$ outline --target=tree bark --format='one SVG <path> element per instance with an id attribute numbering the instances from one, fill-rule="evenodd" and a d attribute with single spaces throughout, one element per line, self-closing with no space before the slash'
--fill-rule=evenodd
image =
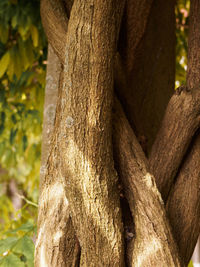
<path id="1" fill-rule="evenodd" d="M 42 264 L 64 266 L 77 266 L 79 262 L 80 248 L 73 229 L 75 229 L 81 248 L 80 266 L 124 266 L 123 247 L 123 230 L 119 200 L 119 193 L 116 187 L 117 179 L 112 160 L 111 125 L 111 113 L 113 93 L 113 65 L 115 65 L 115 79 L 118 94 L 126 106 L 131 125 L 139 138 L 144 135 L 147 140 L 147 152 L 150 149 L 167 101 L 171 94 L 174 77 L 174 48 L 169 48 L 174 45 L 174 1 L 170 0 L 164 3 L 160 0 L 136 2 L 127 0 L 127 12 L 122 25 L 126 25 L 126 37 L 121 31 L 121 38 L 127 38 L 125 48 L 120 47 L 123 65 L 119 55 L 116 56 L 118 33 L 123 2 L 89 0 L 85 1 L 77 0 L 66 2 L 64 6 L 62 1 L 43 0 L 41 6 L 43 22 L 49 41 L 64 67 L 63 76 L 59 78 L 60 82 L 59 101 L 56 112 L 56 124 L 51 143 L 52 145 L 45 168 L 45 175 L 42 183 L 38 224 L 39 228 L 38 243 L 36 250 L 36 263 L 38 267 Z M 191 66 L 188 70 L 187 87 L 180 87 L 170 100 L 159 132 L 152 149 L 149 163 L 145 157 L 140 146 L 119 105 L 115 103 L 114 128 L 115 158 L 121 180 L 122 180 L 135 224 L 135 233 L 131 233 L 132 239 L 128 257 L 128 266 L 180 266 L 179 256 L 171 232 L 160 195 L 155 184 L 154 177 L 165 202 L 167 201 L 167 209 L 171 224 L 184 262 L 188 262 L 199 229 L 199 169 L 193 169 L 199 165 L 199 137 L 195 140 L 193 146 L 188 150 L 190 143 L 199 126 L 200 120 L 198 78 L 200 63 L 194 60 L 199 56 L 198 45 L 200 39 L 195 40 L 190 36 L 189 61 Z M 193 15 L 198 17 L 199 0 L 192 0 Z M 159 99 L 163 93 L 162 103 L 149 113 L 155 103 L 152 98 Z M 190 207 L 185 206 L 186 197 L 191 198 L 195 192 L 195 196 Z M 193 177 L 185 182 L 188 170 Z M 151 64 L 154 60 L 157 67 L 151 69 Z M 55 197 L 59 192 L 58 200 L 54 206 Z M 189 214 L 194 214 L 193 225 Z M 193 37 L 197 28 L 192 26 Z M 145 66 L 149 71 L 144 72 L 141 66 Z M 155 118 L 156 124 L 148 125 Z M 173 189 L 174 177 L 178 178 Z M 193 26 L 199 21 L 192 19 Z M 191 232 L 194 226 L 197 232 Z M 51 222 L 52 214 L 56 214 Z M 160 68 L 166 63 L 165 69 Z M 184 158 L 187 150 L 189 155 Z M 186 210 L 179 209 L 182 205 Z M 69 253 L 64 256 L 64 250 Z M 146 106 L 147 99 L 151 99 Z M 150 175 L 148 164 L 152 173 Z M 181 224 L 178 217 L 182 218 Z M 156 77 L 160 77 L 159 83 Z"/>
<path id="2" fill-rule="evenodd" d="M 178 89 L 171 99 L 168 105 L 162 124 L 152 148 L 149 161 L 151 171 L 154 175 L 156 177 L 156 181 L 158 188 L 162 195 L 164 201 L 166 202 L 168 195 L 179 167 L 189 145 L 194 135 L 200 124 L 200 104 L 200 95 L 198 90 L 190 90 L 183 86 Z"/>
<path id="3" fill-rule="evenodd" d="M 62 111 L 62 117 L 57 135 L 61 154 L 62 174 L 65 182 L 67 199 L 70 201 L 70 212 L 72 216 L 72 220 L 81 246 L 81 259 L 80 264 L 83 266 L 124 266 L 122 227 L 121 214 L 119 202 L 119 197 L 116 186 L 117 178 L 113 165 L 112 157 L 111 134 L 111 115 L 112 99 L 113 77 L 113 60 L 116 49 L 117 35 L 116 18 L 120 12 L 121 5 L 117 4 L 113 1 L 106 2 L 90 1 L 80 1 L 76 0 L 73 5 L 70 16 L 65 52 L 64 76 L 61 107 Z"/>
<path id="4" fill-rule="evenodd" d="M 184 260 L 185 264 L 188 264 L 194 250 L 200 231 L 200 225 L 199 223 L 200 213 L 200 139 L 199 130 L 193 139 L 193 142 L 191 143 L 183 162 L 177 175 L 176 182 L 169 196 L 167 204 L 167 209 L 170 220 L 173 226 L 173 232 L 179 246 L 180 252 Z M 188 55 L 187 87 L 200 94 L 200 46 L 199 48 L 200 40 L 200 30 L 199 32 L 200 24 L 200 1 L 196 0 L 191 1 L 190 15 L 189 32 Z"/>
<path id="5" fill-rule="evenodd" d="M 178 177 L 173 189 L 170 193 L 167 203 L 167 211 L 169 219 L 173 228 L 173 233 L 176 240 L 182 257 L 186 265 L 188 264 L 190 260 L 196 244 L 200 231 L 200 226 L 199 222 L 200 214 L 200 152 L 200 135 L 198 135 L 192 143 L 190 148 L 178 174 Z"/>
<path id="6" fill-rule="evenodd" d="M 118 169 L 126 194 L 134 220 L 135 226 L 135 234 L 131 262 L 129 262 L 129 266 L 181 266 L 177 248 L 173 238 L 165 212 L 165 208 L 160 194 L 157 190 L 154 177 L 148 172 L 146 160 L 145 156 L 132 130 L 127 121 L 119 104 L 115 103 L 116 108 L 114 115 L 114 146 L 115 158 L 117 162 Z"/>
<path id="7" fill-rule="evenodd" d="M 143 147 L 148 156 L 160 126 L 161 121 L 164 115 L 165 109 L 170 98 L 173 93 L 175 80 L 175 15 L 174 11 L 175 7 L 175 0 L 164 1 L 160 0 L 148 1 L 130 1 L 130 8 L 127 3 L 128 14 L 122 27 L 121 31 L 120 48 L 120 52 L 126 76 L 128 86 L 122 91 L 118 91 L 118 95 L 124 109 L 126 115 L 139 140 Z M 140 7 L 141 13 L 134 6 L 145 5 Z"/>
<path id="8" fill-rule="evenodd" d="M 79 250 L 79 245 L 74 232 L 69 214 L 68 202 L 66 198 L 62 181 L 60 177 L 59 170 L 55 165 L 55 161 L 50 161 L 51 157 L 56 157 L 57 151 L 53 150 L 53 154 L 52 151 L 51 144 L 53 135 L 56 112 L 56 107 L 59 83 L 61 72 L 62 70 L 60 62 L 58 58 L 51 47 L 49 46 L 45 96 L 43 124 L 43 132 L 42 153 L 41 164 L 40 187 L 39 214 L 38 215 L 38 230 L 35 254 L 35 266 L 67 266 L 78 266 L 80 249 Z"/>

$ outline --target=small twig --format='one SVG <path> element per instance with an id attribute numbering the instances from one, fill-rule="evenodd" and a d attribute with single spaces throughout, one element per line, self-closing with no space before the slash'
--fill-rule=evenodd
<path id="1" fill-rule="evenodd" d="M 38 208 L 38 204 L 35 203 L 29 200 L 25 197 L 24 196 L 17 193 L 16 194 L 17 196 L 22 199 L 25 200 L 26 203 L 33 206 Z"/>

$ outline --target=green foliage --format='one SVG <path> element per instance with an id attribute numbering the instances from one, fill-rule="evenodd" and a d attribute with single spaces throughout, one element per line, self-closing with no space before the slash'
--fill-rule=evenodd
<path id="1" fill-rule="evenodd" d="M 188 24 L 189 18 L 188 20 L 189 12 L 189 3 L 191 3 L 187 0 L 182 0 L 177 2 L 176 9 L 176 35 L 177 39 L 176 50 L 176 87 L 180 86 L 181 84 L 185 84 L 186 79 L 187 61 L 187 49 L 188 35 L 188 31 L 189 25 Z"/>
<path id="2" fill-rule="evenodd" d="M 33 266 L 33 257 L 34 245 L 31 237 L 35 236 L 35 226 L 36 224 L 39 178 L 41 141 L 42 115 L 43 106 L 46 63 L 45 65 L 47 46 L 45 36 L 42 28 L 39 10 L 40 0 L 1 0 L 0 3 L 0 215 L 0 259 L 0 266 Z M 18 194 L 14 196 L 21 200 L 21 207 L 17 209 L 13 206 L 14 202 L 12 198 L 12 194 Z M 10 184 L 13 179 L 17 188 L 17 192 L 10 192 Z"/>
<path id="3" fill-rule="evenodd" d="M 27 223 L 22 225 L 18 228 L 12 231 L 8 231 L 7 234 L 12 236 L 10 236 L 4 239 L 0 240 L 0 266 L 4 267 L 13 266 L 24 266 L 33 267 L 34 257 L 34 245 L 33 241 L 30 236 L 35 231 L 35 227 L 34 226 L 31 222 L 27 222 Z"/>
<path id="4" fill-rule="evenodd" d="M 193 264 L 191 260 L 188 265 L 188 267 L 193 267 Z"/>

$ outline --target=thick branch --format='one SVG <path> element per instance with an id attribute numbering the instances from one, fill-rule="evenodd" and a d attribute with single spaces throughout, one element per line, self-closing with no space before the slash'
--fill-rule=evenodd
<path id="1" fill-rule="evenodd" d="M 56 0 L 58 1 L 50 0 L 41 0 L 41 16 L 44 29 L 49 42 L 62 63 L 64 63 L 64 58 L 65 52 L 64 50 L 66 41 L 67 33 L 68 19 L 67 15 L 67 11 L 65 8 L 62 0 Z M 70 2 L 68 5 L 70 5 L 71 1 Z"/>
<path id="2" fill-rule="evenodd" d="M 122 54 L 125 65 L 129 75 L 131 71 L 133 66 L 134 58 L 135 54 L 135 50 L 143 35 L 144 34 L 150 11 L 151 6 L 152 4 L 152 0 L 144 0 L 140 1 L 136 0 L 127 0 L 126 3 L 124 16 L 121 31 L 121 39 L 119 44 L 120 48 L 120 53 Z"/>
<path id="3" fill-rule="evenodd" d="M 162 195 L 164 201 L 166 201 L 175 176 L 185 153 L 189 145 L 194 134 L 198 128 L 200 124 L 200 95 L 197 89 L 188 92 L 186 87 L 180 87 L 177 91 L 173 96 L 170 101 L 167 108 L 162 124 L 152 148 L 149 161 L 150 165 L 150 169 L 156 178 L 156 181 L 158 188 Z"/>
<path id="4" fill-rule="evenodd" d="M 130 124 L 134 130 L 136 135 L 143 145 L 145 152 L 149 153 L 154 141 L 164 114 L 168 102 L 174 91 L 175 69 L 175 15 L 174 10 L 175 0 L 170 0 L 166 1 L 160 0 L 154 0 L 149 10 L 150 1 L 145 4 L 145 1 L 130 0 L 127 4 L 127 9 L 130 1 L 130 11 L 127 11 L 128 18 L 124 18 L 121 31 L 121 38 L 119 44 L 122 58 L 122 62 L 127 61 L 126 65 L 130 65 L 129 70 L 125 69 L 126 73 L 128 86 L 123 90 L 118 92 L 118 95 Z M 144 13 L 140 14 L 134 6 L 144 5 L 141 10 L 145 9 Z M 129 30 L 131 31 L 126 33 L 125 23 L 130 25 Z M 130 46 L 125 45 L 126 38 L 130 38 L 127 42 Z"/>
<path id="5" fill-rule="evenodd" d="M 155 183 L 154 178 L 148 171 L 145 162 L 145 157 L 142 150 L 127 121 L 118 102 L 115 103 L 114 124 L 114 149 L 118 166 L 118 170 L 125 189 L 127 198 L 134 218 L 135 226 L 135 236 L 132 260 L 132 266 L 181 266 L 179 260 L 177 249 L 173 239 L 165 213 L 165 209 L 160 194 L 157 189 Z"/>
<path id="6" fill-rule="evenodd" d="M 167 211 L 171 224 L 173 227 L 173 233 L 179 247 L 180 253 L 186 265 L 187 265 L 190 260 L 196 244 L 200 231 L 200 225 L 199 221 L 200 215 L 200 135 L 195 137 L 194 143 L 192 142 L 190 151 L 187 154 L 187 156 L 180 170 L 176 183 L 169 196 L 167 204 Z"/>
<path id="7" fill-rule="evenodd" d="M 116 27 L 116 19 L 121 7 L 118 1 L 104 1 L 90 0 L 84 1 L 76 0 L 73 5 L 70 16 L 66 45 L 65 49 L 64 72 L 64 78 L 62 94 L 62 119 L 57 134 L 60 150 L 60 157 L 62 164 L 62 173 L 65 183 L 67 197 L 69 200 L 72 219 L 81 247 L 81 266 L 123 266 L 124 262 L 123 255 L 123 244 L 121 214 L 120 210 L 119 197 L 116 187 L 116 173 L 113 166 L 112 157 L 111 132 L 111 115 L 112 99 L 113 77 L 113 60 L 116 49 L 117 30 Z"/>
<path id="8" fill-rule="evenodd" d="M 54 128 L 54 123 L 56 111 L 56 106 L 58 91 L 60 72 L 61 74 L 61 65 L 59 60 L 50 46 L 49 46 L 46 82 L 44 111 L 43 124 L 43 132 L 42 153 L 41 166 L 40 189 L 40 195 L 38 221 L 38 233 L 35 254 L 35 266 L 38 267 L 48 266 L 55 267 L 53 266 L 59 267 L 78 266 L 80 249 L 79 250 L 79 245 L 76 239 L 69 213 L 68 203 L 65 194 L 63 186 L 56 163 L 52 158 L 57 158 L 57 152 L 55 149 L 56 143 L 54 147 L 50 147 L 52 137 Z M 50 151 L 54 151 L 50 155 Z"/>
<path id="9" fill-rule="evenodd" d="M 174 188 L 172 189 L 168 199 L 167 206 L 169 216 L 171 223 L 173 226 L 173 232 L 179 246 L 180 252 L 186 264 L 189 262 L 198 238 L 200 231 L 200 223 L 199 225 L 200 212 L 200 138 L 199 131 L 192 143 L 178 174 Z M 199 48 L 200 40 L 200 0 L 191 0 L 190 17 L 189 39 L 187 80 L 187 86 L 193 90 L 197 90 L 198 94 L 200 94 L 200 46 Z"/>
<path id="10" fill-rule="evenodd" d="M 190 88 L 194 88 L 198 87 L 200 90 L 200 0 L 191 0 L 190 11 L 189 35 L 188 50 L 188 59 L 187 80 L 187 87 Z"/>

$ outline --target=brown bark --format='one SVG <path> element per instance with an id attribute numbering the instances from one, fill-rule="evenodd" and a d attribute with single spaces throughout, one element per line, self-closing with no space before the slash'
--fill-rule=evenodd
<path id="1" fill-rule="evenodd" d="M 114 1 L 105 2 L 93 1 L 77 1 L 74 2 L 71 12 L 68 27 L 65 58 L 63 89 L 61 108 L 62 108 L 62 118 L 58 132 L 58 138 L 61 149 L 62 174 L 65 181 L 66 190 L 66 194 L 69 201 L 73 224 L 81 246 L 81 260 L 80 264 L 83 266 L 123 266 L 123 245 L 121 215 L 119 202 L 119 198 L 116 188 L 116 173 L 113 168 L 111 138 L 111 121 L 112 87 L 113 80 L 112 75 L 114 53 L 116 50 L 116 38 L 118 29 L 115 28 L 117 11 L 120 14 L 120 5 L 116 5 Z"/>
<path id="2" fill-rule="evenodd" d="M 153 0 L 144 0 L 140 1 L 134 0 L 127 0 L 126 2 L 124 14 L 123 18 L 119 43 L 120 52 L 122 56 L 125 67 L 128 74 L 130 74 L 133 68 L 135 53 L 136 48 L 141 40 L 145 31 L 150 11 L 150 10 Z"/>
<path id="3" fill-rule="evenodd" d="M 56 106 L 59 82 L 59 79 L 62 68 L 59 60 L 50 46 L 49 45 L 48 62 L 46 81 L 45 100 L 44 108 L 43 129 L 42 156 L 41 162 L 40 191 L 39 211 L 38 218 L 38 231 L 35 254 L 35 266 L 78 266 L 77 260 L 79 259 L 79 245 L 75 237 L 75 234 L 72 225 L 71 219 L 69 215 L 68 202 L 65 196 L 63 185 L 58 169 L 55 162 L 50 160 L 52 156 L 51 150 L 51 146 L 50 146 L 53 134 L 56 111 Z M 56 152 L 54 148 L 53 157 L 56 157 Z"/>
<path id="4" fill-rule="evenodd" d="M 51 196 L 51 187 L 55 182 L 54 177 L 60 176 L 58 158 L 62 158 L 62 174 L 66 188 L 66 193 L 70 203 L 70 212 L 82 248 L 81 265 L 86 266 L 112 266 L 123 266 L 123 251 L 122 230 L 119 205 L 119 201 L 115 187 L 116 177 L 113 167 L 111 147 L 111 123 L 112 75 L 113 59 L 116 49 L 117 32 L 119 27 L 120 6 L 116 12 L 119 17 L 113 15 L 114 1 L 106 4 L 95 1 L 75 1 L 70 17 L 70 26 L 67 34 L 67 19 L 61 19 L 69 16 L 72 0 L 66 5 L 67 11 L 62 7 L 62 1 L 55 2 L 43 0 L 41 8 L 43 20 L 48 38 L 64 66 L 64 78 L 60 100 L 60 105 L 57 111 L 58 116 L 62 116 L 61 122 L 57 122 L 57 129 L 53 139 L 55 143 L 48 160 L 48 168 L 45 180 L 45 189 L 50 192 L 46 194 Z M 158 127 L 157 123 L 152 132 L 148 123 L 155 114 L 155 109 L 149 117 L 149 111 L 156 102 L 150 101 L 150 105 L 146 105 L 147 100 L 152 93 L 158 100 L 163 93 L 163 105 L 159 105 L 155 121 L 160 121 L 167 99 L 171 93 L 173 78 L 174 69 L 166 67 L 166 72 L 159 68 L 168 59 L 169 67 L 173 60 L 174 50 L 165 50 L 164 42 L 169 47 L 174 43 L 174 32 L 173 28 L 174 18 L 173 11 L 174 1 L 166 1 L 163 8 L 160 0 L 155 0 L 151 12 L 144 36 L 150 5 L 142 12 L 143 20 L 137 20 L 140 13 L 128 11 L 128 35 L 126 51 L 121 51 L 121 55 L 126 55 L 127 51 L 132 51 L 133 57 L 124 56 L 123 61 L 131 60 L 126 63 L 127 69 L 132 71 L 128 81 L 132 86 L 127 87 L 126 77 L 117 79 L 126 86 L 118 86 L 126 89 L 118 92 L 127 106 L 127 110 L 134 116 L 130 119 L 131 125 L 135 127 L 139 136 L 148 133 L 147 138 L 152 137 L 147 149 L 149 149 Z M 155 266 L 159 265 L 174 266 L 180 266 L 178 255 L 169 227 L 162 202 L 155 185 L 153 176 L 148 173 L 143 153 L 122 112 L 120 112 L 116 127 L 116 147 L 120 175 L 125 186 L 127 196 L 136 225 L 136 237 L 132 243 L 134 248 L 131 261 L 134 267 L 140 263 L 145 266 Z M 166 200 L 175 176 L 185 153 L 196 130 L 199 126 L 199 94 L 197 88 L 198 79 L 192 84 L 193 78 L 188 79 L 188 90 L 178 90 L 169 103 L 163 123 L 153 148 L 150 160 L 151 169 L 158 182 L 158 186 Z M 62 228 L 64 233 L 69 234 L 68 244 L 74 249 L 68 258 L 76 261 L 78 257 L 78 249 L 69 215 L 69 208 L 67 204 L 65 211 L 63 187 L 59 187 L 61 192 L 61 199 L 56 209 L 60 209 L 55 221 L 49 226 L 50 232 L 58 221 L 68 220 L 68 228 Z M 175 205 L 179 207 L 182 200 L 185 205 L 185 199 L 179 196 L 185 177 L 185 173 L 181 176 L 182 168 L 175 187 L 171 193 L 168 203 L 169 214 L 175 230 L 178 224 L 177 214 L 173 210 Z M 192 228 L 191 220 L 186 219 L 182 226 L 183 231 L 177 231 L 177 239 L 183 256 L 186 247 L 182 248 L 179 243 L 188 227 Z M 43 213 L 49 218 L 52 214 L 48 207 L 53 204 L 52 199 L 47 201 L 44 193 L 43 204 L 39 217 Z M 199 170 L 193 172 L 194 184 L 184 188 L 185 195 L 190 197 L 193 186 L 198 185 Z M 189 210 L 190 214 L 195 212 L 195 230 L 199 227 L 196 219 L 199 213 L 198 196 Z M 58 250 L 50 246 L 51 264 L 57 264 L 55 254 L 64 251 L 59 244 Z M 192 157 L 185 160 L 183 168 L 189 169 L 193 166 L 197 166 L 198 160 Z M 159 77 L 159 72 L 154 70 L 160 70 L 161 77 L 167 79 L 166 84 L 159 83 L 156 79 L 152 81 L 152 77 Z M 150 69 L 149 76 L 143 77 L 140 73 L 149 73 L 142 70 L 141 65 Z M 195 241 L 196 235 L 187 231 L 188 241 Z M 156 43 L 148 41 L 154 30 Z M 196 73 L 195 56 L 190 64 Z M 192 148 L 193 153 L 198 155 L 198 144 Z M 158 65 L 155 69 L 150 66 L 155 58 Z M 145 1 L 136 4 L 141 11 Z M 162 27 L 155 29 L 159 22 L 163 22 Z M 49 243 L 56 241 L 49 235 Z M 193 242 L 185 258 L 189 257 Z M 149 245 L 153 243 L 154 256 Z M 64 264 L 64 254 L 59 264 Z M 141 110 L 137 104 L 143 102 Z M 197 44 L 195 40 L 193 46 L 197 48 Z M 43 222 L 39 220 L 39 229 Z M 148 195 L 144 200 L 143 194 Z M 40 246 L 37 253 L 42 251 Z M 134 30 L 130 31 L 134 23 Z M 188 77 L 192 76 L 188 70 Z M 130 6 L 134 3 L 128 1 Z M 65 241 L 60 237 L 61 243 Z M 118 68 L 116 73 L 121 72 Z M 147 59 L 151 55 L 151 60 Z M 151 89 L 145 91 L 147 87 Z"/>
<path id="5" fill-rule="evenodd" d="M 183 163 L 177 176 L 176 183 L 169 196 L 167 204 L 168 215 L 173 226 L 173 232 L 179 246 L 180 251 L 185 263 L 188 264 L 194 250 L 200 231 L 200 226 L 199 222 L 200 214 L 200 142 L 200 136 L 198 131 L 186 155 Z M 200 33 L 199 29 L 200 25 L 200 1 L 195 0 L 191 2 L 190 18 L 188 59 L 187 86 L 193 90 L 196 89 L 199 94 L 200 92 L 200 46 L 199 48 L 200 40 Z"/>
<path id="6" fill-rule="evenodd" d="M 66 37 L 68 21 L 67 13 L 64 4 L 62 0 L 56 0 L 58 1 L 50 0 L 42 0 L 41 3 L 41 9 L 40 9 L 42 21 L 49 43 L 51 44 L 56 54 L 59 58 L 62 64 L 63 62 L 64 64 L 64 58 L 65 52 L 64 50 L 66 41 Z M 69 2 L 66 8 L 70 5 L 71 1 L 67 1 Z"/>
<path id="7" fill-rule="evenodd" d="M 199 47 L 200 41 L 200 29 L 199 31 L 200 23 L 200 18 L 199 14 L 200 10 L 200 1 L 198 0 L 191 0 L 190 15 L 189 33 L 188 54 L 188 59 L 187 80 L 187 87 L 192 89 L 193 88 L 198 88 L 200 91 L 200 45 Z"/>
<path id="8" fill-rule="evenodd" d="M 166 217 L 164 204 L 156 187 L 154 178 L 148 171 L 145 156 L 134 134 L 127 121 L 119 104 L 115 104 L 116 109 L 114 115 L 114 149 L 115 153 L 121 180 L 122 180 L 131 211 L 134 217 L 135 229 L 135 235 L 131 262 L 128 266 L 181 266 L 180 263 L 177 248 L 175 243 Z"/>
<path id="9" fill-rule="evenodd" d="M 168 199 L 167 206 L 167 211 L 169 219 L 173 228 L 173 233 L 178 245 L 180 253 L 186 265 L 190 260 L 196 244 L 200 231 L 200 225 L 199 221 L 200 215 L 200 164 L 200 135 L 198 135 L 192 143 L 191 147 L 183 164 L 178 174 L 178 178 L 173 189 L 170 194 Z"/>
<path id="10" fill-rule="evenodd" d="M 153 145 L 149 160 L 151 172 L 155 175 L 158 188 L 162 195 L 164 201 L 166 202 L 168 195 L 178 169 L 185 153 L 189 145 L 194 134 L 198 128 L 200 124 L 200 104 L 200 93 L 196 90 L 190 91 L 185 87 L 180 87 L 177 91 L 173 96 L 170 101 L 166 110 L 166 112 L 159 131 L 155 141 Z"/>
<path id="11" fill-rule="evenodd" d="M 173 92 L 175 80 L 175 17 L 174 10 L 175 0 L 166 1 L 158 0 L 153 0 L 150 11 L 149 8 L 150 0 L 145 5 L 145 1 L 127 1 L 133 3 L 133 9 L 135 8 L 134 4 L 138 5 L 143 3 L 145 10 L 142 15 L 137 10 L 133 11 L 130 8 L 130 22 L 128 22 L 130 30 L 126 37 L 121 38 L 120 43 L 123 48 L 121 53 L 122 61 L 124 63 L 124 53 L 126 57 L 131 68 L 126 69 L 127 79 L 128 86 L 122 91 L 118 93 L 119 98 L 123 105 L 127 117 L 138 138 L 143 145 L 145 152 L 149 153 L 156 136 L 168 102 Z M 124 45 L 124 38 L 129 38 L 128 43 L 132 44 L 131 50 Z M 135 14 L 135 20 L 131 20 L 131 14 Z M 127 29 L 122 28 L 122 32 Z M 144 23 L 146 21 L 146 27 Z M 126 26 L 122 24 L 122 27 Z M 147 12 L 149 10 L 149 15 Z M 130 52 L 133 54 L 128 54 Z"/>
<path id="12" fill-rule="evenodd" d="M 181 86 L 171 99 L 166 110 L 165 116 L 150 155 L 150 167 L 156 178 L 158 187 L 165 201 L 166 201 L 172 183 L 185 153 L 200 123 L 200 100 L 199 75 L 196 75 L 200 69 L 199 59 L 200 57 L 200 50 L 198 46 L 200 39 L 200 31 L 199 33 L 200 20 L 198 15 L 200 11 L 199 1 L 191 1 L 191 13 L 190 17 L 191 21 L 190 26 L 189 47 L 188 60 L 187 83 L 187 87 Z"/>

